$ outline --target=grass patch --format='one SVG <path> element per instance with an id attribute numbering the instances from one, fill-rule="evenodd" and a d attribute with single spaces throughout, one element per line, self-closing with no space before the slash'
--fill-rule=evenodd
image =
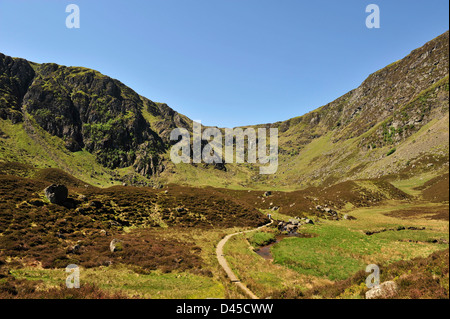
<path id="1" fill-rule="evenodd" d="M 253 232 L 249 234 L 248 233 L 247 238 L 248 240 L 251 245 L 256 248 L 258 247 L 267 245 L 275 241 L 275 234 L 267 232 Z"/>
<path id="2" fill-rule="evenodd" d="M 396 152 L 396 148 L 394 148 L 390 149 L 387 153 L 386 156 L 389 156 Z"/>
<path id="3" fill-rule="evenodd" d="M 194 299 L 217 298 L 224 298 L 224 287 L 218 282 L 208 277 L 192 274 L 187 272 L 173 273 L 162 273 L 158 271 L 151 272 L 150 274 L 137 274 L 125 266 L 119 265 L 115 267 L 102 267 L 87 269 L 80 269 L 80 281 L 81 285 L 88 284 L 93 284 L 107 291 L 121 292 L 131 297 L 140 298 L 165 299 Z M 49 288 L 58 286 L 65 281 L 67 274 L 64 270 L 43 270 L 31 268 L 23 268 L 25 269 L 11 270 L 12 274 L 18 279 L 39 280 L 43 282 L 44 287 Z"/>
<path id="4" fill-rule="evenodd" d="M 300 273 L 335 280 L 343 280 L 358 271 L 364 269 L 369 263 L 382 264 L 389 264 L 393 262 L 419 257 L 424 257 L 438 250 L 446 248 L 446 244 L 432 243 L 437 239 L 448 240 L 448 222 L 440 220 L 412 219 L 407 220 L 384 215 L 388 212 L 398 209 L 408 208 L 415 205 L 407 204 L 399 205 L 393 202 L 389 206 L 370 208 L 361 208 L 350 213 L 358 219 L 354 221 L 343 220 L 338 222 L 329 222 L 319 225 L 303 227 L 305 232 L 318 234 L 313 238 L 286 238 L 272 247 L 274 262 L 292 269 Z M 382 232 L 369 236 L 365 235 L 364 231 L 368 230 L 375 231 L 383 229 L 395 229 Z M 425 227 L 425 230 L 396 230 L 404 227 Z"/>

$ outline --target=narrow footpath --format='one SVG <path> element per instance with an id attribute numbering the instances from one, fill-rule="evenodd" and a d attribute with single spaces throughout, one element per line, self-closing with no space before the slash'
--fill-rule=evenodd
<path id="1" fill-rule="evenodd" d="M 236 284 L 249 298 L 254 299 L 259 299 L 254 293 L 243 284 L 232 270 L 225 258 L 223 251 L 224 246 L 230 238 L 236 235 L 252 232 L 256 231 L 264 227 L 271 225 L 274 221 L 272 219 L 271 222 L 265 225 L 259 227 L 255 229 L 230 234 L 224 237 L 218 244 L 216 250 L 216 255 L 219 263 L 226 273 L 231 282 Z"/>

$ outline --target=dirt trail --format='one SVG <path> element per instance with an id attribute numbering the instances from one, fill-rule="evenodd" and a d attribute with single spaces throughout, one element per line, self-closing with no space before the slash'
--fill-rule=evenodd
<path id="1" fill-rule="evenodd" d="M 242 234 L 251 232 L 256 231 L 264 227 L 271 225 L 274 221 L 272 219 L 271 222 L 265 225 L 259 227 L 255 229 L 239 232 L 227 235 L 218 243 L 216 250 L 216 255 L 219 263 L 226 273 L 232 283 L 235 283 L 246 295 L 252 299 L 259 299 L 254 293 L 243 284 L 232 270 L 228 264 L 223 253 L 223 249 L 227 241 L 232 237 L 239 234 Z"/>

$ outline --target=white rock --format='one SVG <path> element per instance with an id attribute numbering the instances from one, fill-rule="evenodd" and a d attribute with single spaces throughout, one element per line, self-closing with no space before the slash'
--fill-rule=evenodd
<path id="1" fill-rule="evenodd" d="M 388 281 L 383 283 L 379 286 L 372 289 L 366 292 L 366 299 L 383 299 L 390 298 L 394 297 L 397 293 L 398 287 L 396 283 L 392 281 Z"/>

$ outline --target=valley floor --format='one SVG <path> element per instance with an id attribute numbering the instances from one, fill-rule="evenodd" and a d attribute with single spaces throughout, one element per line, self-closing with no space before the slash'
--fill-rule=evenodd
<path id="1" fill-rule="evenodd" d="M 225 250 L 230 264 L 252 291 L 262 298 L 300 298 L 306 296 L 317 298 L 323 297 L 318 287 L 327 286 L 346 280 L 370 264 L 378 264 L 382 273 L 395 263 L 420 257 L 425 258 L 435 252 L 448 250 L 449 231 L 448 214 L 448 206 L 419 202 L 406 203 L 393 201 L 384 203 L 380 206 L 356 209 L 348 212 L 357 220 L 323 221 L 314 225 L 302 226 L 300 234 L 311 234 L 316 236 L 287 237 L 271 247 L 272 259 L 267 260 L 255 253 L 254 248 L 250 248 L 255 234 L 237 236 L 231 240 Z M 364 298 L 364 294 L 369 290 L 365 285 L 366 273 L 359 282 L 343 290 L 335 298 Z M 448 298 L 448 259 L 439 283 L 447 293 L 443 297 Z M 264 231 L 270 234 L 276 234 L 277 230 L 269 228 Z M 405 275 L 411 269 L 405 269 Z"/>
<path id="2" fill-rule="evenodd" d="M 210 188 L 198 189 L 173 185 L 159 190 L 135 187 L 94 188 L 57 170 L 44 170 L 26 178 L 23 166 L 15 165 L 15 175 L 0 173 L 0 298 L 144 298 L 161 299 L 248 298 L 241 289 L 230 281 L 217 259 L 216 246 L 226 235 L 246 230 L 253 231 L 231 237 L 223 248 L 224 257 L 238 279 L 259 298 L 363 298 L 368 290 L 365 284 L 367 264 L 377 264 L 380 268 L 382 281 L 392 280 L 399 285 L 398 298 L 449 298 L 448 272 L 449 208 L 445 193 L 436 190 L 448 187 L 448 174 L 396 181 L 358 181 L 320 190 L 287 193 L 275 192 L 271 194 Z M 48 203 L 42 193 L 44 186 L 60 180 L 69 185 L 71 204 L 67 207 Z M 281 235 L 278 224 L 295 219 L 294 208 L 301 212 L 299 220 L 310 218 L 314 224 L 304 224 L 299 227 L 297 236 L 288 236 L 273 245 L 273 240 Z M 79 264 L 81 289 L 69 289 L 65 287 L 67 275 L 65 268 L 69 264 Z M 109 243 L 114 237 L 123 240 L 123 251 L 109 252 Z M 319 212 L 314 205 L 320 202 L 339 210 L 335 215 Z M 270 244 L 269 258 L 258 255 L 255 250 Z M 268 213 L 275 221 L 269 226 L 256 228 L 268 222 Z"/>

